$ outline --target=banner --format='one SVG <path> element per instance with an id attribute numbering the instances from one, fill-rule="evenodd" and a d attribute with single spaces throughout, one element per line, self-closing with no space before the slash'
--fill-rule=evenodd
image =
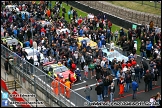
<path id="1" fill-rule="evenodd" d="M 137 29 L 137 25 L 133 24 L 132 26 L 133 27 L 131 28 L 136 30 Z"/>
<path id="2" fill-rule="evenodd" d="M 137 41 L 134 41 L 134 46 L 137 52 Z"/>

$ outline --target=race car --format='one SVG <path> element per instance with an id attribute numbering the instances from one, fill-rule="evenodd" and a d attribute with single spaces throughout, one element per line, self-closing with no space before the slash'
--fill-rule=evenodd
<path id="1" fill-rule="evenodd" d="M 126 63 L 128 61 L 128 57 L 127 57 L 120 53 L 116 50 L 110 52 L 108 49 L 102 49 L 102 51 L 107 59 L 112 62 L 112 61 L 114 58 L 118 61 L 120 61 L 124 60 Z"/>
<path id="2" fill-rule="evenodd" d="M 23 47 L 23 43 L 17 40 L 16 38 L 12 37 L 8 36 L 10 37 L 2 37 L 1 39 L 3 42 L 7 42 L 7 45 L 17 45 L 19 42 L 22 48 Z"/>
<path id="3" fill-rule="evenodd" d="M 78 43 L 77 41 L 78 47 L 80 49 L 82 45 L 82 41 L 85 40 L 86 40 L 88 46 L 89 44 L 92 50 L 93 49 L 97 49 L 98 47 L 97 43 L 86 37 L 78 37 L 77 39 Z"/>
<path id="4" fill-rule="evenodd" d="M 70 33 L 70 30 L 67 28 L 63 28 L 61 29 L 57 29 L 56 32 L 58 35 L 62 32 L 66 33 L 66 32 Z"/>
<path id="5" fill-rule="evenodd" d="M 45 25 L 49 25 L 53 26 L 53 24 L 51 22 L 43 20 L 38 21 L 36 22 L 41 25 L 43 28 Z"/>
<path id="6" fill-rule="evenodd" d="M 18 7 L 16 6 L 18 5 L 8 5 L 4 8 L 7 9 L 10 11 L 15 10 L 17 12 L 19 12 L 20 11 Z"/>
<path id="7" fill-rule="evenodd" d="M 21 11 L 17 12 L 18 16 L 19 14 L 23 15 L 21 14 L 27 14 L 25 15 L 30 16 L 30 13 L 26 11 Z"/>
<path id="8" fill-rule="evenodd" d="M 43 64 L 42 70 L 48 74 L 48 76 L 50 71 L 51 76 L 56 78 L 56 76 L 57 78 L 59 74 L 62 73 L 63 77 L 63 78 L 68 79 L 69 79 L 70 76 L 70 81 L 73 83 L 77 81 L 76 74 L 68 69 L 67 67 L 59 63 L 55 64 L 52 64 L 55 62 L 51 62 Z"/>
<path id="9" fill-rule="evenodd" d="M 26 48 L 22 48 L 26 51 L 27 55 L 27 58 L 29 61 L 30 57 L 35 58 L 34 59 L 34 64 L 35 66 L 39 66 L 39 64 L 37 56 L 38 52 L 40 55 L 40 63 L 43 63 L 44 59 L 44 55 L 37 50 L 29 47 L 24 47 Z M 34 54 L 33 55 L 33 53 L 34 53 Z M 34 56 L 35 57 L 33 57 L 33 56 Z"/>

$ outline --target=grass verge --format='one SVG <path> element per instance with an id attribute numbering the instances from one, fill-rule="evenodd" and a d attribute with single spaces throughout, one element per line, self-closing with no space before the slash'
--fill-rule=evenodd
<path id="1" fill-rule="evenodd" d="M 142 1 L 106 1 L 113 4 L 119 6 L 127 8 L 138 11 L 143 12 L 149 13 L 157 15 L 161 15 L 161 4 L 160 3 L 156 3 L 156 7 L 158 8 L 155 8 L 155 3 L 154 2 L 144 1 L 143 0 L 143 4 L 142 6 Z"/>

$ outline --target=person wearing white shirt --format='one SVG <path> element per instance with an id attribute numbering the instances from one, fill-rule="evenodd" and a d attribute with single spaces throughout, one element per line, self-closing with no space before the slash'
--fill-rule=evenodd
<path id="1" fill-rule="evenodd" d="M 115 48 L 114 44 L 115 43 L 111 41 L 110 44 L 110 51 Z"/>
<path id="2" fill-rule="evenodd" d="M 156 102 L 155 97 L 156 96 L 152 96 L 150 99 L 151 106 L 149 107 L 154 107 L 154 103 Z"/>
<path id="3" fill-rule="evenodd" d="M 49 62 L 49 60 L 47 56 L 46 56 L 43 62 L 44 64 Z"/>
<path id="4" fill-rule="evenodd" d="M 101 62 L 101 67 L 103 68 L 105 64 L 105 60 L 103 59 Z"/>
<path id="5" fill-rule="evenodd" d="M 84 55 L 81 55 L 81 59 L 80 60 L 81 64 L 81 68 L 83 71 L 85 60 Z"/>
<path id="6" fill-rule="evenodd" d="M 85 77 L 84 78 L 88 79 L 88 70 L 89 72 L 88 68 L 88 64 L 86 63 L 84 67 L 84 75 Z"/>
<path id="7" fill-rule="evenodd" d="M 33 48 L 36 49 L 37 49 L 37 45 L 36 41 L 33 41 Z"/>
<path id="8" fill-rule="evenodd" d="M 78 63 L 78 59 L 79 55 L 77 51 L 75 51 L 74 56 L 76 60 L 77 65 Z"/>

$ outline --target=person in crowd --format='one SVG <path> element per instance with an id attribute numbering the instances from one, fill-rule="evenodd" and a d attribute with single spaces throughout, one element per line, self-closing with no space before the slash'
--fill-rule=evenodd
<path id="1" fill-rule="evenodd" d="M 117 41 L 119 33 L 117 29 L 114 34 L 115 38 L 115 41 Z"/>
<path id="2" fill-rule="evenodd" d="M 124 97 L 124 96 L 123 93 L 124 95 L 124 90 L 125 82 L 123 77 L 121 77 L 119 83 L 119 97 Z"/>
<path id="3" fill-rule="evenodd" d="M 110 84 L 109 76 L 107 76 L 103 79 L 104 89 L 104 97 L 108 97 L 108 88 Z"/>
<path id="4" fill-rule="evenodd" d="M 108 88 L 110 92 L 110 102 L 113 102 L 114 100 L 115 87 L 114 83 L 112 82 L 110 86 Z"/>
<path id="5" fill-rule="evenodd" d="M 66 90 L 65 88 L 66 94 L 66 98 L 69 99 L 70 98 L 70 94 L 71 90 L 70 92 L 71 87 L 71 83 L 67 78 L 65 81 Z"/>
<path id="6" fill-rule="evenodd" d="M 98 62 L 95 68 L 96 72 L 96 80 L 102 79 L 101 78 L 101 70 L 102 68 Z"/>
<path id="7" fill-rule="evenodd" d="M 89 74 L 88 64 L 86 63 L 84 67 L 84 78 L 87 79 L 88 79 L 88 72 Z"/>
<path id="8" fill-rule="evenodd" d="M 141 64 L 139 68 L 140 68 L 140 79 L 144 78 L 143 77 L 144 69 L 143 71 L 143 66 Z"/>
<path id="9" fill-rule="evenodd" d="M 91 74 L 91 80 L 95 75 L 95 66 L 94 61 L 91 61 L 89 65 L 89 70 Z"/>
<path id="10" fill-rule="evenodd" d="M 150 99 L 151 106 L 149 107 L 154 108 L 155 107 L 154 104 L 156 102 L 156 98 L 155 100 L 156 96 L 151 96 Z"/>
<path id="11" fill-rule="evenodd" d="M 144 43 L 140 46 L 140 52 L 142 57 L 145 58 L 146 58 L 146 47 Z"/>
<path id="12" fill-rule="evenodd" d="M 100 83 L 96 83 L 95 91 L 97 92 L 97 98 L 98 102 L 99 102 L 103 101 L 102 94 L 102 87 L 98 84 Z"/>
<path id="13" fill-rule="evenodd" d="M 84 90 L 86 97 L 87 100 L 91 102 L 90 93 L 92 89 L 92 87 L 90 87 L 87 83 L 85 90 Z"/>
<path id="14" fill-rule="evenodd" d="M 140 69 L 138 64 L 137 64 L 134 69 L 135 73 L 135 79 L 137 79 L 140 84 Z"/>
<path id="15" fill-rule="evenodd" d="M 147 70 L 149 69 L 149 67 L 147 63 L 145 63 L 147 62 L 142 59 L 141 63 L 144 71 L 143 75 L 145 75 Z"/>
<path id="16" fill-rule="evenodd" d="M 161 103 L 161 95 L 159 91 L 156 95 L 155 100 L 156 98 L 156 101 L 159 105 L 160 107 Z"/>
<path id="17" fill-rule="evenodd" d="M 126 73 L 125 77 L 126 87 L 125 85 L 126 90 L 124 91 L 129 92 L 130 84 L 132 81 L 131 74 L 129 70 L 127 70 Z"/>
<path id="18" fill-rule="evenodd" d="M 7 74 L 9 74 L 8 70 L 9 66 L 8 58 L 7 58 L 4 63 L 5 70 Z"/>
<path id="19" fill-rule="evenodd" d="M 152 84 L 153 82 L 153 86 L 157 86 L 157 82 L 159 74 L 158 69 L 156 67 L 155 65 L 152 70 L 153 80 Z"/>
<path id="20" fill-rule="evenodd" d="M 147 70 L 145 76 L 144 75 L 145 88 L 145 92 L 150 91 L 150 83 L 151 75 L 149 71 L 150 70 Z"/>
<path id="21" fill-rule="evenodd" d="M 77 80 L 81 80 L 80 81 L 82 80 L 81 76 L 81 72 L 79 68 L 78 67 L 75 71 L 76 77 L 77 75 Z"/>
<path id="22" fill-rule="evenodd" d="M 53 89 L 54 94 L 57 95 L 59 94 L 59 78 L 57 77 L 56 76 L 55 80 L 52 81 L 51 85 Z"/>
<path id="23" fill-rule="evenodd" d="M 148 60 L 151 56 L 152 45 L 151 41 L 147 41 L 146 44 L 146 53 Z"/>
<path id="24" fill-rule="evenodd" d="M 102 95 L 102 99 L 104 100 L 105 99 L 104 94 L 104 84 L 102 79 L 99 79 L 98 81 L 100 87 L 101 85 Z"/>
<path id="25" fill-rule="evenodd" d="M 31 58 L 27 61 L 31 64 L 29 65 L 31 74 L 33 74 L 33 69 L 34 61 L 33 57 L 29 57 Z"/>
<path id="26" fill-rule="evenodd" d="M 60 91 L 63 96 L 65 95 L 65 80 L 61 72 L 59 75 L 60 79 L 59 82 L 60 80 L 59 86 L 60 84 L 60 90 L 62 91 Z"/>
<path id="27" fill-rule="evenodd" d="M 81 61 L 80 65 L 81 63 L 81 69 L 84 70 L 85 59 L 83 54 L 81 54 L 80 63 Z"/>
<path id="28" fill-rule="evenodd" d="M 132 99 L 136 99 L 136 96 L 138 89 L 139 86 L 136 80 L 137 79 L 133 80 L 132 85 L 133 95 Z"/>

